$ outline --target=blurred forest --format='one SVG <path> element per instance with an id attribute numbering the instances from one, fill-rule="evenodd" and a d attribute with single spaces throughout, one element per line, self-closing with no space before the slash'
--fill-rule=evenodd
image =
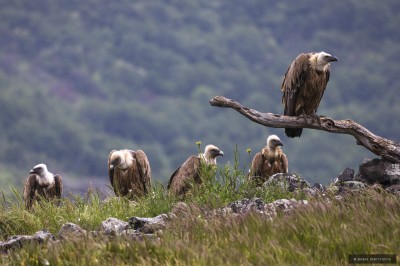
<path id="1" fill-rule="evenodd" d="M 196 141 L 202 141 L 201 149 L 212 142 L 225 152 L 225 157 L 219 159 L 219 164 L 234 164 L 236 155 L 241 169 L 247 169 L 253 155 L 263 147 L 269 134 L 278 134 L 284 142 L 283 149 L 289 159 L 289 171 L 298 173 L 309 181 L 327 184 L 346 167 L 357 168 L 362 159 L 377 157 L 364 148 L 356 145 L 355 139 L 347 135 L 332 134 L 306 129 L 300 139 L 287 139 L 283 129 L 270 129 L 254 123 L 232 110 L 210 107 L 208 100 L 214 96 L 222 95 L 239 101 L 245 105 L 263 112 L 283 113 L 280 88 L 284 73 L 294 58 L 301 52 L 325 51 L 340 58 L 331 67 L 331 78 L 317 113 L 337 119 L 353 119 L 379 135 L 399 142 L 400 122 L 400 4 L 398 0 L 376 1 L 310 1 L 234 0 L 228 1 L 124 0 L 106 1 L 0 0 L 0 170 L 0 184 L 5 191 L 12 185 L 21 188 L 30 168 L 41 162 L 46 163 L 51 171 L 62 174 L 66 185 L 71 191 L 86 190 L 86 185 L 105 186 L 109 184 L 107 173 L 107 156 L 112 149 L 142 149 L 148 154 L 154 179 L 166 183 L 171 173 L 191 154 L 198 152 Z"/>

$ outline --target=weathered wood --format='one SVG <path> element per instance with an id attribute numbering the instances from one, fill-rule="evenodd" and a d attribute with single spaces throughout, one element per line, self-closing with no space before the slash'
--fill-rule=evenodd
<path id="1" fill-rule="evenodd" d="M 287 116 L 270 113 L 262 113 L 256 110 L 243 106 L 237 101 L 220 96 L 216 96 L 210 100 L 211 106 L 220 107 L 232 108 L 254 122 L 255 122 L 264 126 L 276 128 L 307 128 L 321 130 L 333 133 L 348 134 L 356 138 L 357 144 L 363 146 L 375 154 L 395 163 L 400 163 L 400 143 L 378 136 L 372 133 L 364 127 L 357 123 L 351 120 L 334 120 L 330 117 L 320 116 L 320 121 L 307 116 L 307 120 L 303 117 L 299 117 Z"/>

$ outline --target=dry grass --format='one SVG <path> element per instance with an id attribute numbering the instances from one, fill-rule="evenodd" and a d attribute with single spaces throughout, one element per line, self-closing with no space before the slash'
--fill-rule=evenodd
<path id="1" fill-rule="evenodd" d="M 279 215 L 273 222 L 254 214 L 239 217 L 227 216 L 208 216 L 206 211 L 212 208 L 221 207 L 232 201 L 246 197 L 261 197 L 268 203 L 278 198 L 294 196 L 274 188 L 257 189 L 246 181 L 243 175 L 227 180 L 229 170 L 227 175 L 220 177 L 219 183 L 212 179 L 206 180 L 203 187 L 195 190 L 185 200 L 191 208 L 169 224 L 168 228 L 154 238 L 141 241 L 127 239 L 122 237 L 111 239 L 101 237 L 97 239 L 88 238 L 78 242 L 63 241 L 55 245 L 31 245 L 2 256 L 0 262 L 4 264 L 29 265 L 114 265 L 152 265 L 156 264 L 167 265 L 336 265 L 347 264 L 347 255 L 357 253 L 371 253 L 400 254 L 400 199 L 390 195 L 370 190 L 350 196 L 342 201 L 331 200 L 330 203 L 313 201 L 310 206 L 300 209 L 289 215 Z M 133 216 L 153 216 L 163 213 L 169 212 L 178 199 L 168 196 L 162 186 L 155 186 L 153 193 L 134 204 L 124 199 L 110 198 L 106 201 L 102 201 L 97 193 L 92 191 L 83 197 L 75 196 L 72 200 L 66 199 L 60 207 L 49 204 L 37 205 L 31 213 L 26 211 L 17 192 L 12 203 L 4 196 L 0 214 L 0 232 L 3 240 L 8 236 L 18 234 L 31 234 L 45 227 L 56 235 L 63 222 L 73 222 L 88 230 L 96 229 L 102 221 L 112 216 L 124 220 Z"/>

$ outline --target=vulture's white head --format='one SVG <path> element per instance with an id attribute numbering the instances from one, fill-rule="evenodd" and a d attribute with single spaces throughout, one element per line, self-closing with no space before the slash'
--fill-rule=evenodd
<path id="1" fill-rule="evenodd" d="M 48 170 L 46 164 L 42 163 L 37 165 L 36 165 L 30 170 L 30 174 L 35 174 L 41 177 L 44 177 L 48 172 Z"/>
<path id="2" fill-rule="evenodd" d="M 223 151 L 222 151 L 217 147 L 211 144 L 205 147 L 204 157 L 207 163 L 212 164 L 216 164 L 216 157 L 225 155 L 224 154 Z"/>
<path id="3" fill-rule="evenodd" d="M 329 67 L 329 63 L 334 61 L 338 61 L 338 58 L 329 54 L 325 52 L 321 51 L 322 52 L 316 53 L 316 69 L 319 71 L 324 71 Z"/>
<path id="4" fill-rule="evenodd" d="M 283 144 L 279 137 L 276 135 L 270 135 L 267 139 L 267 146 L 270 150 L 274 150 L 279 146 L 283 146 Z"/>
<path id="5" fill-rule="evenodd" d="M 119 168 L 124 170 L 131 166 L 133 162 L 133 157 L 130 150 L 119 150 L 113 152 L 110 157 L 110 168 L 112 169 L 115 167 Z"/>
<path id="6" fill-rule="evenodd" d="M 37 165 L 36 165 L 31 169 L 29 173 L 31 174 L 35 174 L 40 185 L 46 185 L 53 184 L 54 182 L 54 175 L 48 171 L 46 164 L 42 163 Z"/>

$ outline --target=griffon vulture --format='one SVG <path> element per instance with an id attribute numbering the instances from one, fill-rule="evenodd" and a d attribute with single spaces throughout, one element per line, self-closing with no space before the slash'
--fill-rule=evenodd
<path id="1" fill-rule="evenodd" d="M 330 62 L 337 61 L 339 60 L 335 57 L 325 52 L 321 52 L 317 53 L 301 53 L 292 63 L 285 74 L 281 88 L 283 94 L 282 99 L 282 103 L 284 106 L 284 115 L 291 116 L 296 116 L 303 115 L 306 119 L 306 115 L 315 117 L 319 120 L 319 118 L 315 115 L 330 77 Z M 302 128 L 286 128 L 285 132 L 288 137 L 300 137 L 302 132 Z"/>
<path id="2" fill-rule="evenodd" d="M 60 175 L 49 172 L 46 165 L 42 163 L 35 166 L 30 170 L 29 175 L 26 180 L 24 188 L 24 199 L 26 208 L 29 209 L 33 206 L 34 202 L 39 200 L 42 198 L 48 200 L 56 199 L 57 206 L 60 202 L 59 199 L 61 198 L 63 187 L 62 183 L 62 179 Z"/>
<path id="3" fill-rule="evenodd" d="M 108 170 L 110 181 L 116 195 L 118 196 L 139 197 L 145 195 L 150 192 L 151 186 L 151 170 L 147 155 L 141 150 L 135 151 L 126 149 L 124 150 L 112 150 L 109 155 L 108 160 Z"/>
<path id="4" fill-rule="evenodd" d="M 269 177 L 277 173 L 288 173 L 288 160 L 286 156 L 283 152 L 280 146 L 284 146 L 280 139 L 277 135 L 270 135 L 267 139 L 267 145 L 259 152 L 253 157 L 250 173 L 250 177 L 256 181 L 259 186 L 266 181 L 267 181 Z"/>
<path id="5" fill-rule="evenodd" d="M 201 163 L 206 163 L 203 165 L 217 165 L 216 159 L 218 156 L 222 156 L 225 154 L 219 148 L 213 145 L 206 145 L 204 154 L 194 155 L 190 156 L 181 166 L 177 168 L 170 178 L 167 188 L 170 192 L 176 196 L 183 195 L 189 190 L 192 182 L 196 184 L 201 184 L 202 182 L 200 175 L 200 169 Z"/>

